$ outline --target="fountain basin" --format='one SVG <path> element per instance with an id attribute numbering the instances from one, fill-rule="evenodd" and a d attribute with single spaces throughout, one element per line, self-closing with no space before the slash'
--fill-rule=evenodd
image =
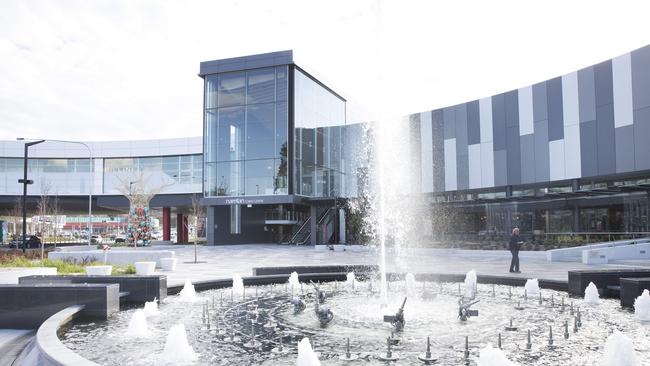
<path id="1" fill-rule="evenodd" d="M 87 275 L 102 276 L 106 276 L 111 275 L 112 271 L 112 266 L 110 265 L 98 265 L 96 266 L 87 266 L 85 267 L 86 273 Z"/>
<path id="2" fill-rule="evenodd" d="M 391 281 L 388 307 L 382 309 L 378 297 L 376 280 L 358 281 L 354 291 L 348 291 L 344 283 L 345 276 L 337 276 L 340 282 L 322 283 L 318 286 L 329 295 L 325 303 L 335 314 L 334 321 L 322 329 L 313 310 L 316 299 L 311 286 L 305 286 L 306 311 L 294 315 L 289 289 L 285 286 L 288 276 L 278 276 L 275 285 L 248 286 L 254 282 L 271 280 L 265 276 L 245 278 L 246 296 L 230 300 L 231 288 L 225 287 L 198 293 L 195 303 L 180 302 L 171 297 L 160 305 L 160 316 L 152 320 L 152 335 L 146 346 L 121 341 L 120 335 L 128 326 L 133 310 L 124 311 L 105 324 L 76 323 L 63 337 L 65 345 L 95 362 L 110 365 L 159 362 L 171 319 L 186 326 L 189 344 L 199 356 L 195 364 L 208 364 L 218 359 L 231 364 L 295 365 L 299 341 L 308 336 L 323 365 L 345 365 L 338 357 L 344 352 L 347 336 L 351 341 L 351 351 L 367 359 L 367 365 L 383 365 L 377 355 L 386 354 L 386 338 L 392 328 L 381 320 L 383 315 L 394 313 L 400 305 L 407 290 L 405 281 Z M 463 364 L 464 337 L 468 335 L 470 348 L 469 365 L 475 365 L 481 349 L 489 343 L 496 344 L 498 334 L 502 333 L 504 353 L 516 364 L 538 366 L 596 364 L 601 360 L 603 343 L 611 329 L 601 324 L 615 324 L 632 339 L 643 339 L 644 330 L 629 312 L 620 308 L 616 300 L 603 299 L 600 306 L 582 309 L 583 327 L 567 339 L 562 338 L 562 326 L 570 316 L 568 310 L 561 313 L 558 307 L 549 307 L 550 297 L 554 296 L 556 303 L 568 294 L 547 289 L 540 280 L 544 304 L 538 305 L 538 298 L 523 299 L 523 290 L 512 291 L 515 295 L 509 300 L 509 286 L 498 285 L 493 298 L 491 285 L 478 284 L 476 308 L 481 314 L 462 323 L 457 319 L 458 283 L 422 281 L 428 275 L 414 275 L 420 281 L 414 286 L 416 293 L 409 300 L 405 308 L 406 327 L 397 337 L 401 340 L 392 350 L 401 357 L 394 365 L 417 364 L 427 336 L 433 336 L 432 355 L 442 364 Z M 516 313 L 514 323 L 518 330 L 506 334 L 503 330 L 512 315 L 512 307 L 518 300 L 526 304 L 525 309 Z M 650 344 L 635 343 L 639 359 L 644 362 L 650 361 Z M 556 349 L 547 348 L 548 326 L 553 326 L 557 335 L 555 341 Z M 521 352 L 529 328 L 532 334 L 532 352 Z M 202 310 L 207 302 L 211 327 L 202 322 Z M 280 338 L 288 351 L 284 353 L 273 352 L 279 345 Z M 92 341 L 101 334 L 107 336 L 100 346 Z M 423 297 L 419 290 L 434 293 L 434 297 Z M 233 281 L 226 278 L 214 287 Z M 118 356 L 111 349 L 123 350 Z M 255 335 L 256 342 L 251 342 L 251 334 Z M 302 283 L 308 275 L 300 275 Z"/>
<path id="3" fill-rule="evenodd" d="M 136 274 L 139 275 L 153 275 L 155 271 L 156 263 L 157 262 L 149 261 L 144 261 L 142 262 L 135 262 L 134 265 L 136 269 Z"/>

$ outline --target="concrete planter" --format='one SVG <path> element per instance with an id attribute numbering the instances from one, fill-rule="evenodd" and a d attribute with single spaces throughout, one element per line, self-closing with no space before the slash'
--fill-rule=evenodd
<path id="1" fill-rule="evenodd" d="M 156 262 L 151 261 L 147 261 L 145 262 L 135 262 L 134 265 L 136 269 L 136 274 L 139 275 L 153 275 L 155 270 L 156 264 Z"/>
<path id="2" fill-rule="evenodd" d="M 162 269 L 165 271 L 174 271 L 176 267 L 178 260 L 177 258 L 161 258 L 160 260 Z"/>
<path id="3" fill-rule="evenodd" d="M 107 276 L 111 275 L 112 271 L 112 266 L 110 265 L 98 265 L 96 266 L 87 266 L 85 267 L 87 276 L 88 275 L 98 275 Z"/>

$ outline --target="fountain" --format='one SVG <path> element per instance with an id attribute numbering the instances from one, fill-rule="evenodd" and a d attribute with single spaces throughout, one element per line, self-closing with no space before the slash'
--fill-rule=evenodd
<path id="1" fill-rule="evenodd" d="M 387 322 L 391 324 L 397 332 L 401 331 L 403 328 L 405 324 L 404 313 L 404 308 L 407 298 L 405 297 L 402 303 L 402 304 L 395 315 L 384 315 L 383 320 L 385 322 Z"/>
<path id="2" fill-rule="evenodd" d="M 184 286 L 182 290 L 181 290 L 179 294 L 178 301 L 185 302 L 194 302 L 198 300 L 197 295 L 195 289 L 193 285 L 189 279 L 187 279 L 184 284 Z"/>
<path id="3" fill-rule="evenodd" d="M 158 309 L 158 301 L 159 300 L 155 299 L 152 301 L 145 302 L 144 309 L 144 313 L 147 317 L 151 317 L 159 315 L 160 313 Z"/>
<path id="4" fill-rule="evenodd" d="M 526 295 L 536 295 L 540 294 L 540 290 L 538 282 L 538 279 L 528 279 L 526 282 L 524 287 Z"/>
<path id="5" fill-rule="evenodd" d="M 650 322 L 650 293 L 646 288 L 641 295 L 635 299 L 634 305 L 635 313 L 636 317 L 642 322 Z"/>
<path id="6" fill-rule="evenodd" d="M 476 295 L 477 281 L 477 276 L 475 271 L 474 270 L 470 270 L 466 275 L 464 282 L 465 286 L 465 292 L 464 296 L 469 299 L 473 299 Z"/>
<path id="7" fill-rule="evenodd" d="M 604 352 L 604 366 L 636 366 L 638 365 L 633 345 L 631 339 L 621 333 L 616 329 L 606 340 Z"/>
<path id="8" fill-rule="evenodd" d="M 300 283 L 298 273 L 294 271 L 290 275 L 288 281 L 289 286 L 292 296 L 299 287 L 300 289 Z"/>
<path id="9" fill-rule="evenodd" d="M 475 304 L 479 302 L 481 300 L 475 300 L 464 303 L 460 299 L 459 303 L 458 314 L 458 318 L 462 321 L 466 321 L 470 317 L 474 316 L 475 317 L 479 315 L 479 311 L 477 310 L 471 310 L 470 307 Z"/>
<path id="10" fill-rule="evenodd" d="M 493 348 L 489 343 L 485 348 L 481 349 L 479 357 L 477 364 L 479 366 L 514 366 L 518 365 L 507 359 L 505 354 L 502 350 L 498 348 Z"/>
<path id="11" fill-rule="evenodd" d="M 355 275 L 353 272 L 349 272 L 346 276 L 346 282 L 345 284 L 348 291 L 354 291 L 355 287 Z"/>
<path id="12" fill-rule="evenodd" d="M 406 274 L 405 279 L 406 296 L 415 298 L 416 296 L 417 298 L 417 290 L 416 288 L 417 284 L 415 278 L 416 277 L 410 272 Z"/>
<path id="13" fill-rule="evenodd" d="M 235 273 L 233 275 L 233 282 L 232 291 L 233 295 L 240 296 L 244 297 L 245 291 L 243 281 L 243 280 L 239 274 Z"/>
<path id="14" fill-rule="evenodd" d="M 197 360 L 198 356 L 188 342 L 185 327 L 183 324 L 179 323 L 171 327 L 166 340 L 163 352 L 160 358 L 162 363 L 167 364 L 182 364 L 192 362 Z"/>
<path id="15" fill-rule="evenodd" d="M 590 282 L 586 288 L 585 290 L 584 301 L 587 304 L 594 305 L 598 305 L 599 303 L 599 295 L 598 290 L 593 282 Z"/>
<path id="16" fill-rule="evenodd" d="M 145 311 L 141 309 L 137 309 L 133 314 L 127 329 L 126 336 L 132 338 L 143 338 L 150 337 L 151 333 L 148 328 L 147 323 Z"/>
<path id="17" fill-rule="evenodd" d="M 299 342 L 298 347 L 298 354 L 296 364 L 298 366 L 320 366 L 321 364 L 316 354 L 313 350 L 309 340 L 306 336 Z"/>

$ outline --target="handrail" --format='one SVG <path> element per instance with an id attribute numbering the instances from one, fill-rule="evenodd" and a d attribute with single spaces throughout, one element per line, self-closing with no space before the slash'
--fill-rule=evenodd
<path id="1" fill-rule="evenodd" d="M 74 305 L 66 308 L 56 313 L 47 319 L 39 328 L 36 335 L 36 344 L 47 365 L 58 366 L 70 365 L 79 366 L 99 366 L 99 364 L 88 360 L 80 356 L 65 346 L 58 337 L 58 330 L 63 326 L 76 318 L 86 305 Z"/>

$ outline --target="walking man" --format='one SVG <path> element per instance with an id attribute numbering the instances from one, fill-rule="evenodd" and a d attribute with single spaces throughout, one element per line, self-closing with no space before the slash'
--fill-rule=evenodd
<path id="1" fill-rule="evenodd" d="M 510 239 L 509 245 L 509 249 L 512 255 L 512 258 L 510 266 L 510 273 L 520 273 L 519 266 L 519 252 L 520 248 L 523 243 L 519 234 L 519 228 L 513 228 L 512 235 Z"/>

